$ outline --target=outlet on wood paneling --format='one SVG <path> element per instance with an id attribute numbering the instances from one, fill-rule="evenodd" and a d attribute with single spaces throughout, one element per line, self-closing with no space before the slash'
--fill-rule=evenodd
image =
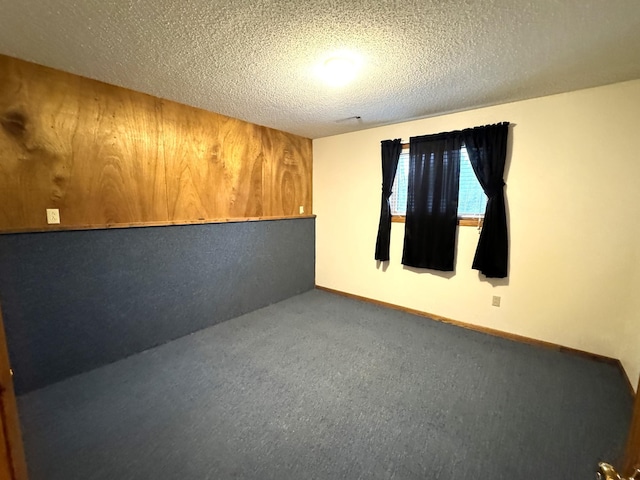
<path id="1" fill-rule="evenodd" d="M 48 225 L 43 213 L 47 209 L 58 208 L 62 219 L 61 228 L 155 222 L 176 222 L 233 218 L 298 215 L 300 204 L 311 214 L 311 140 L 304 138 L 29 63 L 0 55 L 0 231 L 56 229 L 56 225 Z"/>

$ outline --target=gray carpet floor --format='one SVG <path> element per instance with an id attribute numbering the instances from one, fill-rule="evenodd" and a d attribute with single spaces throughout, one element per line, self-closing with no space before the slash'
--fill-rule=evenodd
<path id="1" fill-rule="evenodd" d="M 632 399 L 617 368 L 573 355 L 504 340 L 315 290 L 19 397 L 19 406 L 31 480 L 226 479 L 533 479 L 558 480 L 592 478 L 598 460 L 615 461 L 620 456 L 632 410 Z"/>

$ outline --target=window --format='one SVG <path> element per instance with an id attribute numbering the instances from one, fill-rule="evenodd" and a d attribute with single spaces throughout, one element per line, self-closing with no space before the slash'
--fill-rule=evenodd
<path id="1" fill-rule="evenodd" d="M 458 216 L 461 224 L 477 225 L 483 217 L 486 208 L 487 198 L 477 179 L 469 160 L 466 148 L 462 147 L 460 154 L 460 174 L 458 208 Z M 407 144 L 401 153 L 390 199 L 392 215 L 396 221 L 403 221 L 398 217 L 404 217 L 406 213 L 408 183 L 409 161 L 409 149 Z"/>

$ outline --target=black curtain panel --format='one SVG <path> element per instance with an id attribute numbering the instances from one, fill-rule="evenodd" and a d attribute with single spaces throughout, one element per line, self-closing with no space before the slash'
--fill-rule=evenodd
<path id="1" fill-rule="evenodd" d="M 457 218 L 461 140 L 459 136 L 445 133 L 410 138 L 410 154 L 408 188 L 408 196 L 405 229 L 404 249 L 402 263 L 408 266 L 445 271 L 454 271 Z"/>
<path id="2" fill-rule="evenodd" d="M 480 184 L 488 198 L 483 226 L 474 259 L 472 268 L 481 271 L 486 277 L 495 278 L 507 278 L 508 260 L 508 235 L 503 178 L 506 159 L 507 143 L 509 123 L 504 122 L 499 124 L 463 130 L 462 137 L 467 149 L 470 161 Z"/>
<path id="3" fill-rule="evenodd" d="M 389 261 L 390 230 L 391 232 L 391 211 L 389 199 L 392 193 L 392 188 L 402 148 L 401 139 L 385 140 L 381 142 L 382 172 L 382 191 L 380 219 L 376 244 L 375 257 L 376 260 L 385 261 Z"/>

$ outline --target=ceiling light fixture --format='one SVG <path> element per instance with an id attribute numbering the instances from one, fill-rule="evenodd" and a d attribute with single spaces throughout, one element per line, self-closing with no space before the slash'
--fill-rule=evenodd
<path id="1" fill-rule="evenodd" d="M 335 87 L 343 86 L 351 82 L 355 77 L 360 65 L 360 61 L 355 55 L 344 52 L 340 52 L 332 55 L 323 62 L 319 72 L 320 75 L 328 85 Z"/>

